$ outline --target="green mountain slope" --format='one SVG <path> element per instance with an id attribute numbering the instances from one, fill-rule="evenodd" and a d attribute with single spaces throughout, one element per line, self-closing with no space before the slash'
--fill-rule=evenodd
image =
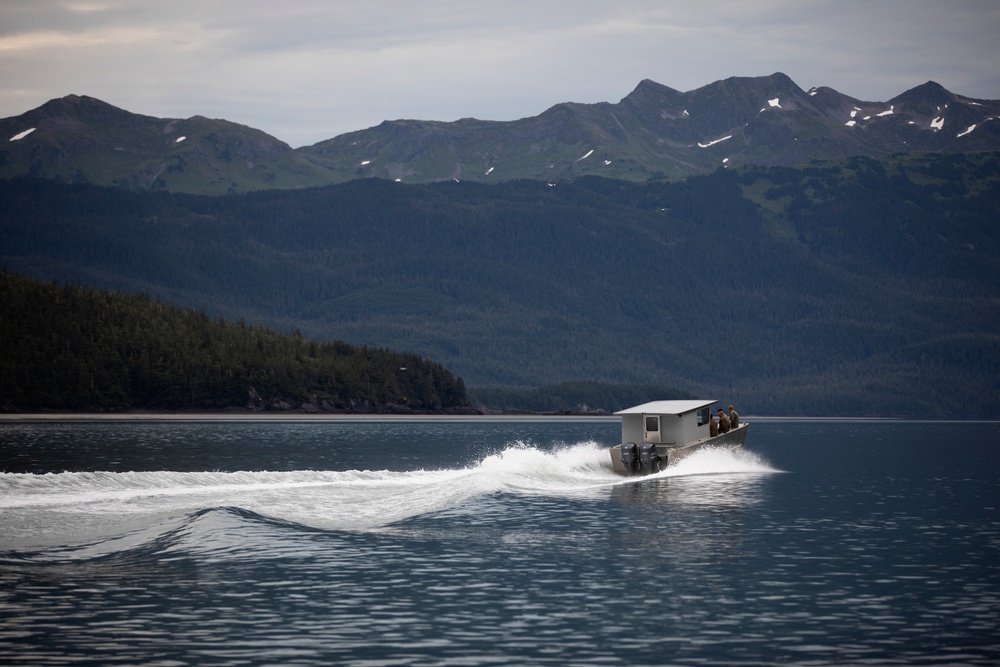
<path id="1" fill-rule="evenodd" d="M 799 166 L 814 160 L 837 159 L 858 155 L 881 157 L 902 151 L 968 152 L 1000 149 L 1000 102 L 971 100 L 951 93 L 932 81 L 885 102 L 863 102 L 827 88 L 804 91 L 783 73 L 760 77 L 732 77 L 683 93 L 647 80 L 617 104 L 559 104 L 537 116 L 506 123 L 466 119 L 452 123 L 407 120 L 391 121 L 298 149 L 344 178 L 364 175 L 419 183 L 454 179 L 493 182 L 526 178 L 555 183 L 587 174 L 635 181 L 709 173 L 721 166 Z"/>
<path id="2" fill-rule="evenodd" d="M 197 116 L 187 119 L 162 119 L 134 114 L 89 97 L 72 95 L 52 101 L 19 117 L 0 120 L 0 137 L 6 137 L 0 148 L 0 178 L 28 175 L 64 182 L 92 183 L 143 191 L 167 190 L 209 194 L 221 194 L 261 189 L 305 187 L 333 182 L 329 173 L 282 142 L 258 130 L 230 122 Z"/>
<path id="3" fill-rule="evenodd" d="M 856 159 L 802 169 L 773 168 L 721 171 L 682 182 L 639 184 L 588 177 L 554 186 L 526 180 L 490 186 L 465 182 L 418 186 L 369 179 L 300 192 L 264 192 L 225 197 L 135 193 L 33 181 L 0 183 L 2 249 L 0 260 L 13 270 L 124 291 L 143 291 L 234 319 L 258 321 L 320 338 L 414 352 L 440 361 L 476 386 L 528 387 L 580 380 L 669 386 L 738 402 L 751 413 L 1000 416 L 1000 299 L 1000 160 L 996 154 L 903 156 L 887 161 Z"/>

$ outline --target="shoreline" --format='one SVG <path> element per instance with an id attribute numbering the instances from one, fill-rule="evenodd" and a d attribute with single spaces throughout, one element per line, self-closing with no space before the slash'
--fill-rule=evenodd
<path id="1" fill-rule="evenodd" d="M 193 423 L 286 422 L 346 423 L 381 422 L 472 422 L 493 421 L 508 422 L 565 421 L 618 422 L 621 418 L 613 414 L 473 414 L 323 413 L 277 412 L 254 413 L 197 412 L 123 412 L 119 413 L 0 413 L 0 424 L 55 423 L 122 423 L 189 422 Z M 740 420 L 748 422 L 854 422 L 884 423 L 905 422 L 928 423 L 1000 423 L 1000 419 L 948 419 L 885 417 L 861 417 L 748 415 Z"/>
<path id="2" fill-rule="evenodd" d="M 376 422 L 380 421 L 413 422 L 514 421 L 561 420 L 618 421 L 618 417 L 611 415 L 478 414 L 323 413 L 272 412 L 262 413 L 235 413 L 213 412 L 198 413 L 170 412 L 159 413 L 149 412 L 130 413 L 14 413 L 0 414 L 0 423 L 91 422 L 328 422 Z"/>

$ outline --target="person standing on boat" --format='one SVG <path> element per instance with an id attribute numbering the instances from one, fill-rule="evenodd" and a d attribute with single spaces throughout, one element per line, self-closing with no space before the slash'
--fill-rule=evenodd
<path id="1" fill-rule="evenodd" d="M 719 421 L 719 430 L 720 434 L 728 432 L 730 429 L 730 424 L 729 420 L 722 408 L 718 409 Z"/>
<path id="2" fill-rule="evenodd" d="M 739 425 L 739 415 L 732 405 L 728 406 L 729 413 L 729 417 L 731 429 L 736 429 Z"/>
<path id="3" fill-rule="evenodd" d="M 719 425 L 715 418 L 709 414 L 708 418 L 710 427 L 710 437 L 714 437 L 719 435 Z"/>

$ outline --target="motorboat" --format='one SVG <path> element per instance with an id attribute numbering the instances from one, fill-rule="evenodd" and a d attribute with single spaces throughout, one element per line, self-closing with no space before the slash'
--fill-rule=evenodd
<path id="1" fill-rule="evenodd" d="M 712 413 L 712 407 L 718 400 L 665 400 L 649 402 L 613 413 L 621 417 L 622 429 L 621 444 L 608 448 L 615 473 L 627 476 L 653 474 L 659 472 L 696 451 L 712 447 L 739 449 L 743 447 L 749 425 L 742 420 L 735 428 L 713 435 L 718 429 Z"/>

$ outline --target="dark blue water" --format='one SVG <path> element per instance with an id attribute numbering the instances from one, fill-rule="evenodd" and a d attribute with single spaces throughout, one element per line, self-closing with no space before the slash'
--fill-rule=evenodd
<path id="1" fill-rule="evenodd" d="M 618 424 L 598 421 L 464 421 L 460 422 L 148 423 L 0 424 L 0 545 L 0 663 L 31 665 L 773 665 L 996 665 L 1000 661 L 1000 424 L 754 421 L 743 455 L 710 451 L 654 478 L 627 481 L 612 474 L 604 445 L 618 443 Z"/>

